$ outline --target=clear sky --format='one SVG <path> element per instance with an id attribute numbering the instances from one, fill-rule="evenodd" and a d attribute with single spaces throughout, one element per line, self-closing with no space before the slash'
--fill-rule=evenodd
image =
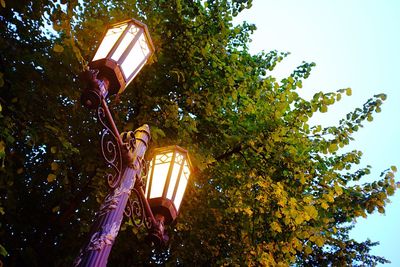
<path id="1" fill-rule="evenodd" d="M 364 124 L 364 128 L 354 135 L 356 140 L 351 143 L 351 149 L 361 150 L 364 154 L 360 167 L 372 165 L 372 174 L 361 182 L 376 180 L 382 171 L 395 164 L 400 171 L 400 158 L 398 154 L 400 150 L 400 40 L 400 0 L 334 0 L 330 1 L 312 0 L 282 0 L 278 1 L 266 0 L 253 0 L 253 7 L 243 12 L 236 21 L 246 21 L 256 24 L 258 29 L 253 36 L 250 48 L 252 53 L 274 50 L 291 52 L 290 56 L 276 68 L 275 76 L 281 78 L 290 74 L 302 61 L 315 62 L 317 65 L 309 78 L 303 83 L 302 96 L 308 98 L 318 91 L 328 92 L 347 87 L 351 87 L 354 95 L 345 98 L 329 108 L 328 112 L 314 119 L 315 123 L 332 126 L 354 108 L 359 107 L 375 94 L 384 93 L 389 96 L 382 107 L 382 112 L 375 115 L 372 122 Z M 385 215 L 374 213 L 366 219 L 359 219 L 355 228 L 352 232 L 352 237 L 359 241 L 369 238 L 373 241 L 379 241 L 380 245 L 371 250 L 377 255 L 384 256 L 392 262 L 391 266 L 400 266 L 400 252 L 399 248 L 400 232 L 398 225 L 400 221 L 400 189 L 395 195 L 391 199 L 392 203 L 387 206 Z M 400 172 L 396 177 L 396 181 L 400 180 Z"/>

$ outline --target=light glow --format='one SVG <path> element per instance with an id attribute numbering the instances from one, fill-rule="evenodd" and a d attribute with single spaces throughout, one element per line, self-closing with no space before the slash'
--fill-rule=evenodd
<path id="1" fill-rule="evenodd" d="M 122 39 L 120 43 L 115 51 L 111 56 L 111 60 L 112 59 L 117 62 L 118 62 L 123 53 L 124 53 L 130 44 L 134 39 L 139 30 L 135 25 L 131 25 L 131 26 L 125 35 Z"/>
<path id="2" fill-rule="evenodd" d="M 149 170 L 153 170 L 152 176 L 153 180 L 151 186 L 150 195 L 149 198 L 155 198 L 162 197 L 163 192 L 164 188 L 167 178 L 171 160 L 172 156 L 173 153 L 170 153 L 166 154 L 156 155 L 155 159 L 151 162 L 155 164 L 156 165 Z M 150 189 L 147 185 L 146 190 Z M 148 191 L 146 191 L 146 194 L 148 194 Z"/>
<path id="3" fill-rule="evenodd" d="M 126 28 L 128 24 L 123 24 L 114 27 L 108 30 L 105 35 L 92 61 L 95 61 L 101 59 L 106 58 L 108 54 L 111 50 L 114 45 L 122 34 Z"/>
<path id="4" fill-rule="evenodd" d="M 150 50 L 146 41 L 146 39 L 143 29 L 138 33 L 139 35 L 138 40 L 133 47 L 122 63 L 121 67 L 127 80 L 128 78 L 127 84 L 132 80 L 145 64 L 150 55 Z"/>
<path id="5" fill-rule="evenodd" d="M 173 202 L 176 210 L 178 211 L 182 201 L 190 174 L 191 167 L 190 166 L 190 161 L 186 151 L 182 151 L 175 146 L 168 149 L 162 150 L 154 156 L 150 164 L 149 171 L 146 183 L 146 195 L 148 199 L 160 198 L 167 199 Z"/>
<path id="6" fill-rule="evenodd" d="M 174 201 L 174 204 L 177 210 L 179 210 L 185 191 L 188 181 L 190 175 L 190 171 L 187 160 L 185 162 L 183 168 L 183 170 L 177 190 Z"/>
<path id="7" fill-rule="evenodd" d="M 167 198 L 172 200 L 175 187 L 176 184 L 178 179 L 180 170 L 181 168 L 183 157 L 181 154 L 176 154 L 175 156 L 175 160 L 171 174 L 170 183 L 168 188 L 167 197 Z"/>

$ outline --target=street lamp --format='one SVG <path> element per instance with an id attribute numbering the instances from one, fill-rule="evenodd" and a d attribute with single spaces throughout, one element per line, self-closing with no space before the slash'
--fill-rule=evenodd
<path id="1" fill-rule="evenodd" d="M 131 131 L 120 134 L 111 115 L 106 99 L 110 95 L 122 93 L 151 56 L 154 50 L 146 25 L 136 20 L 131 19 L 123 22 L 111 25 L 106 31 L 93 59 L 89 64 L 89 69 L 83 73 L 82 78 L 86 85 L 81 97 L 82 104 L 89 109 L 97 109 L 97 117 L 103 128 L 101 135 L 101 151 L 109 169 L 107 179 L 110 191 L 103 202 L 91 228 L 89 241 L 81 250 L 73 266 L 106 266 L 108 257 L 121 225 L 124 214 L 132 218 L 132 222 L 137 226 L 144 226 L 148 228 L 149 240 L 154 244 L 159 245 L 165 243 L 168 239 L 164 229 L 165 225 L 172 223 L 176 218 L 191 171 L 191 165 L 187 150 L 176 146 L 154 149 L 149 167 L 144 158 L 150 138 L 150 131 L 148 126 L 144 125 L 133 132 Z M 147 185 L 146 194 L 143 179 L 146 175 Z"/>
<path id="2" fill-rule="evenodd" d="M 191 164 L 187 151 L 179 146 L 171 146 L 155 149 L 152 153 L 153 157 L 150 163 L 146 184 L 146 196 L 153 212 L 158 215 L 164 217 L 166 223 L 170 223 L 175 220 L 187 185 L 190 174 Z"/>
<path id="3" fill-rule="evenodd" d="M 146 25 L 139 21 L 131 19 L 116 24 L 110 25 L 103 35 L 102 40 L 92 60 L 89 64 L 90 70 L 96 70 L 97 79 L 101 80 L 101 84 L 98 93 L 105 98 L 110 95 L 121 94 L 142 68 L 154 52 L 154 47 L 152 42 Z M 98 105 L 98 97 L 88 90 L 82 96 L 82 103 L 89 108 L 96 108 Z M 84 77 L 85 81 L 93 80 L 88 77 Z M 91 74 L 86 71 L 86 75 Z"/>

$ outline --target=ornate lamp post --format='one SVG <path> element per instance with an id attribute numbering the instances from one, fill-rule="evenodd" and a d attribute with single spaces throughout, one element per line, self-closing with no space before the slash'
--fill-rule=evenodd
<path id="1" fill-rule="evenodd" d="M 144 125 L 133 132 L 119 133 L 107 105 L 106 98 L 111 95 L 122 93 L 144 65 L 150 57 L 154 50 L 146 25 L 133 19 L 112 25 L 106 31 L 93 59 L 89 64 L 89 70 L 83 73 L 83 78 L 87 83 L 87 87 L 83 92 L 81 98 L 82 104 L 88 108 L 97 110 L 98 121 L 102 124 L 101 145 L 102 153 L 109 169 L 107 179 L 110 190 L 96 215 L 90 234 L 90 239 L 81 251 L 74 263 L 75 266 L 106 266 L 108 257 L 121 225 L 124 214 L 132 219 L 133 223 L 138 227 L 143 225 L 147 227 L 151 241 L 156 244 L 165 243 L 168 239 L 163 227 L 174 221 L 178 212 L 191 170 L 191 164 L 187 151 L 177 146 L 154 149 L 149 171 L 145 172 L 147 165 L 144 158 L 150 138 L 150 131 L 148 126 Z M 147 175 L 147 188 L 145 193 L 142 177 Z"/>

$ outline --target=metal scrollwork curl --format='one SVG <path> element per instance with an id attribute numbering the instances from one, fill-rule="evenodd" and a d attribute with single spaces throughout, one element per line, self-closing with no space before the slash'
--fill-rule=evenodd
<path id="1" fill-rule="evenodd" d="M 140 198 L 140 194 L 136 188 L 132 188 L 131 195 L 125 208 L 124 214 L 131 219 L 133 224 L 137 227 L 145 226 L 146 228 L 151 229 L 151 222 L 146 216 L 146 212 L 145 212 L 143 200 Z"/>
<path id="2" fill-rule="evenodd" d="M 109 168 L 110 169 L 106 175 L 108 184 L 111 188 L 115 188 L 120 182 L 121 177 L 122 173 L 122 151 L 117 138 L 109 127 L 105 121 L 105 117 L 106 117 L 104 109 L 102 107 L 98 107 L 97 113 L 99 121 L 104 127 L 101 134 L 101 150 L 104 158 Z"/>

